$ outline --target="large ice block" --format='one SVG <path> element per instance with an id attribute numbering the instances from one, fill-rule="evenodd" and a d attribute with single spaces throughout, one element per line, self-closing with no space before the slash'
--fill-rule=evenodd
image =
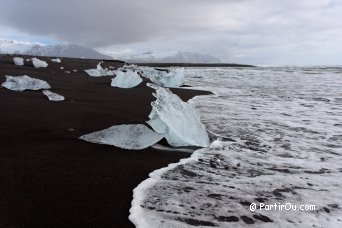
<path id="1" fill-rule="evenodd" d="M 143 75 L 148 78 L 154 83 L 161 86 L 166 87 L 179 87 L 183 84 L 185 79 L 184 76 L 184 68 L 178 68 L 163 70 L 157 70 L 153 68 L 149 68 L 145 67 L 147 68 L 143 68 Z"/>
<path id="2" fill-rule="evenodd" d="M 32 58 L 32 62 L 35 68 L 46 68 L 48 66 L 47 62 L 43 61 L 44 60 L 40 60 L 37 58 Z"/>
<path id="3" fill-rule="evenodd" d="M 106 68 L 102 68 L 101 63 L 103 62 L 100 62 L 97 66 L 97 68 L 95 69 L 89 69 L 84 71 L 90 76 L 95 77 L 109 76 L 113 76 L 115 74 L 110 70 L 109 70 Z"/>
<path id="4" fill-rule="evenodd" d="M 51 59 L 52 62 L 61 63 L 61 59 L 59 58 L 58 58 Z"/>
<path id="5" fill-rule="evenodd" d="M 80 139 L 82 139 L 89 142 L 103 144 L 111 145 L 122 148 L 132 150 L 138 150 L 146 148 L 156 143 L 161 140 L 164 136 L 164 134 L 157 133 L 153 131 L 144 125 L 140 124 L 131 124 L 127 125 L 116 125 L 106 129 L 92 133 L 81 136 Z"/>
<path id="6" fill-rule="evenodd" d="M 14 64 L 19 66 L 23 66 L 24 64 L 24 59 L 20 57 L 14 57 L 13 60 Z"/>
<path id="7" fill-rule="evenodd" d="M 26 75 L 22 76 L 10 76 L 6 75 L 6 80 L 1 86 L 6 88 L 10 90 L 18 91 L 31 90 L 50 89 L 50 85 L 45 81 L 38 79 L 32 78 Z"/>
<path id="8" fill-rule="evenodd" d="M 158 99 L 152 103 L 152 111 L 149 116 L 150 120 L 146 122 L 157 132 L 166 134 L 165 137 L 170 145 L 175 147 L 182 146 L 190 146 L 209 147 L 209 138 L 206 130 L 200 120 L 200 116 L 197 110 L 190 104 L 182 101 L 178 96 L 174 94 L 168 89 L 148 83 L 148 86 L 155 89 L 157 91 L 153 95 Z"/>
<path id="9" fill-rule="evenodd" d="M 132 88 L 140 84 L 143 80 L 138 74 L 137 72 L 130 70 L 126 70 L 126 72 L 120 70 L 116 70 L 115 73 L 116 77 L 112 79 L 111 85 L 112 87 L 127 88 Z"/>

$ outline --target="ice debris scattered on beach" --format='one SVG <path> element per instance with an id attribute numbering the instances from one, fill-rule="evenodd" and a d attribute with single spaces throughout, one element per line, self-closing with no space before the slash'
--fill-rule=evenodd
<path id="1" fill-rule="evenodd" d="M 20 57 L 14 57 L 13 60 L 14 64 L 19 66 L 23 66 L 24 64 L 24 59 Z"/>
<path id="2" fill-rule="evenodd" d="M 148 86 L 155 89 L 156 91 L 153 95 L 157 98 L 156 101 L 152 102 L 152 110 L 149 116 L 150 120 L 146 122 L 157 132 L 165 134 L 166 139 L 170 145 L 175 147 L 184 146 L 191 146 L 208 147 L 210 143 L 206 129 L 201 122 L 199 113 L 191 104 L 182 101 L 178 96 L 174 94 L 168 89 L 163 88 L 150 83 L 147 83 Z"/>
<path id="3" fill-rule="evenodd" d="M 32 62 L 35 68 L 46 68 L 48 66 L 47 62 L 44 61 L 37 58 L 32 58 Z"/>
<path id="4" fill-rule="evenodd" d="M 47 96 L 50 101 L 61 101 L 65 100 L 64 96 L 60 95 L 56 93 L 54 93 L 48 90 L 43 90 L 43 92 L 42 90 L 43 94 Z"/>
<path id="5" fill-rule="evenodd" d="M 132 88 L 140 84 L 143 80 L 138 74 L 137 72 L 130 70 L 126 70 L 125 72 L 120 70 L 116 70 L 115 73 L 116 77 L 112 79 L 111 85 L 112 87 L 127 88 Z"/>
<path id="6" fill-rule="evenodd" d="M 52 62 L 61 63 L 61 59 L 59 58 L 54 58 L 56 59 L 51 59 Z"/>
<path id="7" fill-rule="evenodd" d="M 166 87 L 175 88 L 179 87 L 183 85 L 185 80 L 184 72 L 184 68 L 172 68 L 164 69 L 160 68 L 160 69 L 149 67 L 138 66 L 133 64 L 129 64 L 131 65 L 125 65 L 122 67 L 117 70 L 119 70 L 124 71 L 129 70 L 137 72 L 139 74 L 144 77 L 149 79 L 152 82 L 160 86 Z"/>
<path id="8" fill-rule="evenodd" d="M 118 125 L 110 127 L 110 128 L 99 131 L 81 136 L 80 139 L 90 142 L 95 143 L 111 145 L 122 148 L 132 150 L 140 150 L 148 147 L 156 143 L 161 140 L 165 136 L 162 134 L 156 133 L 144 125 L 140 124 L 130 124 L 128 125 Z"/>
<path id="9" fill-rule="evenodd" d="M 118 69 L 119 70 L 132 70 L 138 72 L 142 72 L 142 67 L 140 67 L 134 64 L 124 64 L 123 66 Z"/>
<path id="10" fill-rule="evenodd" d="M 113 71 L 109 70 L 106 68 L 102 68 L 101 63 L 103 62 L 100 62 L 97 66 L 97 68 L 95 69 L 89 69 L 84 71 L 90 76 L 95 77 L 109 76 L 113 76 L 114 75 Z"/>
<path id="11" fill-rule="evenodd" d="M 6 82 L 2 83 L 2 85 L 1 86 L 6 88 L 10 90 L 18 91 L 31 90 L 49 89 L 51 88 L 49 84 L 45 81 L 38 79 L 32 78 L 26 75 L 22 76 L 10 76 L 6 75 Z"/>
<path id="12" fill-rule="evenodd" d="M 184 76 L 184 68 L 164 69 L 166 70 L 162 69 L 158 70 L 153 68 L 147 67 L 143 68 L 142 67 L 143 75 L 148 78 L 154 83 L 160 86 L 167 87 L 179 87 L 183 85 L 185 79 Z"/>

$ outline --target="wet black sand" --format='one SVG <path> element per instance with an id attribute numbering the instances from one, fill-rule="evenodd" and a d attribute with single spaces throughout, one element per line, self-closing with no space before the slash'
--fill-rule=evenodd
<path id="1" fill-rule="evenodd" d="M 106 128 L 116 124 L 144 123 L 151 109 L 150 103 L 153 99 L 152 89 L 147 87 L 144 83 L 133 89 L 110 88 L 110 77 L 98 78 L 89 77 L 83 70 L 96 67 L 98 60 L 73 59 L 63 59 L 61 64 L 48 61 L 48 68 L 36 69 L 26 62 L 24 66 L 15 66 L 12 61 L 13 56 L 0 56 L 0 83 L 5 82 L 5 75 L 19 76 L 24 74 L 47 81 L 52 87 L 51 91 L 58 93 L 66 97 L 64 102 L 51 102 L 39 91 L 14 92 L 0 87 L 0 227 L 113 227 L 133 227 L 128 218 L 132 195 L 132 190 L 154 170 L 165 166 L 190 155 L 186 153 L 170 151 L 161 151 L 150 148 L 140 151 L 129 151 L 110 146 L 93 144 L 77 139 L 81 135 Z M 172 90 L 184 100 L 207 92 L 176 89 Z M 108 61 L 104 64 L 119 67 L 124 62 Z M 65 67 L 62 71 L 59 66 Z"/>

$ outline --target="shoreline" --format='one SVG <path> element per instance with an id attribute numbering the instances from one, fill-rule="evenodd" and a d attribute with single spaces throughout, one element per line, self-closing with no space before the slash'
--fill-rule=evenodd
<path id="1" fill-rule="evenodd" d="M 242 64 L 228 63 L 130 63 L 132 64 L 140 66 L 157 67 L 234 67 L 238 68 L 251 67 L 257 67 L 253 65 Z"/>
<path id="2" fill-rule="evenodd" d="M 155 99 L 152 95 L 153 90 L 145 85 L 146 81 L 137 87 L 130 89 L 122 89 L 110 87 L 111 77 L 94 78 L 87 76 L 83 69 L 95 68 L 101 60 L 96 60 L 61 58 L 63 63 L 55 63 L 48 61 L 49 67 L 36 69 L 29 63 L 25 62 L 25 66 L 15 66 L 12 60 L 14 56 L 0 55 L 0 83 L 5 82 L 5 75 L 27 75 L 47 81 L 52 87 L 51 91 L 65 96 L 66 100 L 61 102 L 51 102 L 39 91 L 14 92 L 0 87 L 0 106 L 2 111 L 0 115 L 1 137 L 0 152 L 0 180 L 2 184 L 0 191 L 0 227 L 61 227 L 134 227 L 128 219 L 134 188 L 147 178 L 149 173 L 185 158 L 189 157 L 192 153 L 158 150 L 151 147 L 140 151 L 131 151 L 105 145 L 93 144 L 77 139 L 81 135 L 103 129 L 118 124 L 127 124 L 144 123 L 148 118 L 151 108 L 150 102 Z M 209 94 L 208 92 L 188 89 L 171 89 L 184 100 L 188 100 L 196 96 Z M 105 61 L 104 66 L 109 65 L 120 68 L 122 61 Z M 52 59 L 49 57 L 37 57 L 43 60 Z"/>

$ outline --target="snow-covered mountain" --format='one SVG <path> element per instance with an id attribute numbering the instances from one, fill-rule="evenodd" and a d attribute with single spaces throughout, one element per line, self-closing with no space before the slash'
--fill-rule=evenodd
<path id="1" fill-rule="evenodd" d="M 154 53 L 150 53 L 138 55 L 135 56 L 122 58 L 124 61 L 132 63 L 153 63 L 151 62 L 160 63 L 219 63 L 222 61 L 221 60 L 213 56 L 206 54 L 202 54 L 190 52 L 182 52 L 178 51 L 175 55 L 164 57 L 157 57 L 152 54 Z"/>
<path id="2" fill-rule="evenodd" d="M 22 54 L 31 49 L 35 44 L 30 43 L 26 42 L 22 42 L 10 40 L 0 40 L 0 53 L 3 54 Z"/>
<path id="3" fill-rule="evenodd" d="M 206 54 L 195 53 L 189 52 L 179 52 L 172 56 L 166 57 L 162 59 L 161 58 L 161 62 L 174 63 L 218 63 L 222 62 L 217 58 L 213 56 Z"/>
<path id="4" fill-rule="evenodd" d="M 33 46 L 30 50 L 26 51 L 24 54 L 36 56 L 44 56 L 63 57 L 79 58 L 98 59 L 113 59 L 109 56 L 105 55 L 98 52 L 93 49 L 78 45 L 74 44 L 68 44 L 64 45 L 57 45 L 45 46 L 37 45 Z"/>
<path id="5" fill-rule="evenodd" d="M 23 42 L 4 40 L 0 40 L 0 54 L 20 54 L 36 56 L 40 56 L 63 57 L 79 58 L 98 59 L 112 59 L 112 57 L 102 54 L 98 52 L 93 49 L 85 47 L 80 45 L 72 44 L 68 44 L 50 45 L 48 46 Z"/>
<path id="6" fill-rule="evenodd" d="M 89 48 L 79 45 L 73 44 L 45 45 L 37 44 L 26 42 L 21 42 L 9 40 L 0 40 L 0 54 L 20 54 L 36 56 L 66 57 L 77 58 L 100 59 L 114 59 L 107 55 L 101 53 L 93 49 Z M 190 52 L 183 52 L 179 51 L 174 55 L 166 57 L 154 56 L 156 55 L 150 51 L 145 53 L 137 55 L 126 56 L 122 57 L 116 56 L 116 58 L 121 59 L 127 62 L 134 63 L 149 63 L 153 62 L 166 63 L 221 63 L 220 59 L 210 55 L 206 54 L 202 54 Z"/>

